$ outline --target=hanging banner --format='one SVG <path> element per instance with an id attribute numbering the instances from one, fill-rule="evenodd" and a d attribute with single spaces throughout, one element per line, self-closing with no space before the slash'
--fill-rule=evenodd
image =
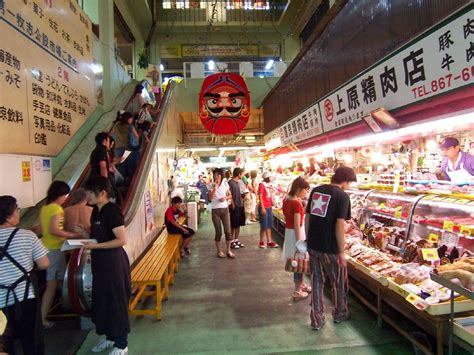
<path id="1" fill-rule="evenodd" d="M 199 96 L 199 113 L 201 121 L 205 128 L 212 134 L 225 135 L 235 134 L 241 132 L 248 122 L 250 114 L 250 96 L 245 81 L 240 75 L 231 73 L 220 73 L 210 75 L 204 79 Z"/>
<path id="2" fill-rule="evenodd" d="M 428 99 L 470 85 L 474 84 L 474 5 L 471 4 L 448 18 L 361 73 L 350 81 L 337 89 L 317 102 L 314 106 L 319 105 L 322 121 L 322 130 L 319 134 L 328 132 L 362 121 L 362 117 L 369 115 L 371 111 L 381 107 L 391 110 Z M 284 144 L 293 143 L 316 136 L 306 135 L 295 136 L 294 131 L 295 124 L 298 133 L 298 121 L 293 125 L 293 120 L 301 118 L 299 114 L 280 127 L 280 135 Z"/>
<path id="3" fill-rule="evenodd" d="M 318 104 L 316 104 L 302 112 L 279 128 L 280 139 L 282 144 L 285 145 L 298 142 L 322 134 L 323 132 L 321 117 Z"/>
<path id="4" fill-rule="evenodd" d="M 0 47 L 0 153 L 12 153 L 56 156 L 95 109 L 96 101 L 95 97 L 92 48 L 92 27 L 89 19 L 75 2 L 67 0 L 46 0 L 42 1 L 16 0 L 1 0 L 0 5 L 0 29 L 2 36 Z"/>

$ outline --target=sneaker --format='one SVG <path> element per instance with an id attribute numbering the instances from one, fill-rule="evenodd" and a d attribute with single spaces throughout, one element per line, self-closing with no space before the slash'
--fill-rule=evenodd
<path id="1" fill-rule="evenodd" d="M 249 220 L 246 220 L 245 223 L 246 225 L 250 225 L 254 223 L 253 222 Z"/>
<path id="2" fill-rule="evenodd" d="M 267 247 L 272 248 L 277 248 L 279 247 L 276 243 L 272 241 L 273 242 L 269 242 L 267 245 Z"/>
<path id="3" fill-rule="evenodd" d="M 258 243 L 259 248 L 264 249 L 266 248 L 265 242 L 259 242 L 259 245 Z"/>
<path id="4" fill-rule="evenodd" d="M 239 241 L 238 240 L 234 243 L 240 248 L 246 247 L 245 246 L 245 245 Z"/>
<path id="5" fill-rule="evenodd" d="M 321 324 L 316 326 L 317 325 L 311 325 L 311 328 L 316 331 L 318 331 L 325 325 L 325 321 L 324 320 Z"/>
<path id="6" fill-rule="evenodd" d="M 191 252 L 189 248 L 185 248 L 184 250 L 186 255 L 188 256 L 191 255 Z"/>
<path id="7" fill-rule="evenodd" d="M 238 249 L 241 247 L 236 243 L 238 242 L 231 242 L 231 248 L 234 249 Z"/>
<path id="8" fill-rule="evenodd" d="M 91 351 L 95 353 L 104 351 L 105 350 L 113 347 L 114 343 L 113 341 L 110 341 L 106 339 L 103 339 L 93 347 Z"/>
<path id="9" fill-rule="evenodd" d="M 128 347 L 127 347 L 124 349 L 122 349 L 114 347 L 112 351 L 108 354 L 111 355 L 127 355 L 128 353 Z"/>
<path id="10" fill-rule="evenodd" d="M 348 313 L 347 315 L 340 317 L 335 318 L 333 319 L 334 323 L 338 324 L 344 321 L 349 320 L 350 317 Z"/>

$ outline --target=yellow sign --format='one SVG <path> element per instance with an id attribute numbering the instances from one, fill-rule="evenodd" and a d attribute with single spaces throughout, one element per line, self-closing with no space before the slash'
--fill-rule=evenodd
<path id="1" fill-rule="evenodd" d="M 460 233 L 464 235 L 471 236 L 472 231 L 474 228 L 470 226 L 461 225 L 460 228 Z"/>
<path id="2" fill-rule="evenodd" d="M 454 222 L 450 221 L 444 221 L 443 225 L 443 229 L 447 231 L 453 232 L 454 226 Z"/>
<path id="3" fill-rule="evenodd" d="M 271 57 L 280 57 L 281 54 L 280 49 L 280 45 L 278 44 L 260 44 L 259 47 L 259 56 L 262 57 L 266 58 Z"/>
<path id="4" fill-rule="evenodd" d="M 31 165 L 30 161 L 22 161 L 22 176 L 23 182 L 27 182 L 31 181 Z"/>
<path id="5" fill-rule="evenodd" d="M 181 57 L 181 45 L 179 44 L 167 43 L 169 44 L 160 44 L 159 49 L 161 59 L 162 58 L 177 58 Z"/>
<path id="6" fill-rule="evenodd" d="M 422 256 L 423 260 L 430 262 L 434 261 L 438 261 L 440 259 L 436 248 L 425 248 L 421 249 L 422 253 Z"/>
<path id="7" fill-rule="evenodd" d="M 95 101 L 92 47 L 92 27 L 90 21 L 79 6 L 74 1 L 66 0 L 45 1 L 15 0 L 3 0 L 4 11 L 0 25 L 2 40 L 0 52 L 0 153 L 10 153 L 44 155 L 56 156 L 95 109 Z"/>
<path id="8" fill-rule="evenodd" d="M 402 212 L 400 210 L 396 210 L 394 213 L 394 217 L 398 219 L 401 219 L 402 217 Z"/>
<path id="9" fill-rule="evenodd" d="M 439 236 L 435 234 L 430 234 L 429 237 L 429 241 L 432 242 L 438 242 L 439 238 Z"/>
<path id="10" fill-rule="evenodd" d="M 412 304 L 418 309 L 423 311 L 424 310 L 427 308 L 427 304 L 424 301 L 424 300 L 417 296 L 413 294 L 409 294 L 406 298 L 407 301 Z"/>
<path id="11" fill-rule="evenodd" d="M 254 44 L 255 45 L 249 44 L 251 45 L 242 45 L 238 46 L 234 45 L 182 45 L 182 56 L 185 57 L 258 57 L 258 45 Z"/>

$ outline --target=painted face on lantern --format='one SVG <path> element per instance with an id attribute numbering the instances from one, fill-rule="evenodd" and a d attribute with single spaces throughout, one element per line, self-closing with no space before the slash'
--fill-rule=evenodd
<path id="1" fill-rule="evenodd" d="M 205 79 L 200 94 L 200 115 L 201 121 L 208 131 L 214 134 L 234 134 L 242 131 L 249 119 L 249 96 L 247 88 L 243 79 L 238 74 L 222 73 L 209 76 Z"/>

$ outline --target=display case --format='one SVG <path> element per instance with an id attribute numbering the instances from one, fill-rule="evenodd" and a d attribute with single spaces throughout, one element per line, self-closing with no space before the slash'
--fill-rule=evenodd
<path id="1" fill-rule="evenodd" d="M 370 245 L 378 249 L 388 251 L 392 253 L 399 253 L 405 242 L 413 209 L 416 203 L 421 197 L 408 195 L 379 192 L 380 191 L 372 191 L 367 194 L 366 201 L 366 207 L 363 211 L 360 220 L 360 224 Z"/>
<path id="2" fill-rule="evenodd" d="M 352 189 L 346 191 L 350 198 L 351 204 L 351 216 L 358 226 L 361 224 L 361 218 L 364 211 L 366 209 L 367 201 L 366 199 L 370 191 L 358 190 Z"/>
<path id="3" fill-rule="evenodd" d="M 427 195 L 421 198 L 416 204 L 408 234 L 408 240 L 413 243 L 424 244 L 421 246 L 426 248 L 433 247 L 438 248 L 438 253 L 445 263 L 463 256 L 471 256 L 474 249 L 474 202 L 467 199 L 459 199 L 450 197 L 434 196 Z"/>

